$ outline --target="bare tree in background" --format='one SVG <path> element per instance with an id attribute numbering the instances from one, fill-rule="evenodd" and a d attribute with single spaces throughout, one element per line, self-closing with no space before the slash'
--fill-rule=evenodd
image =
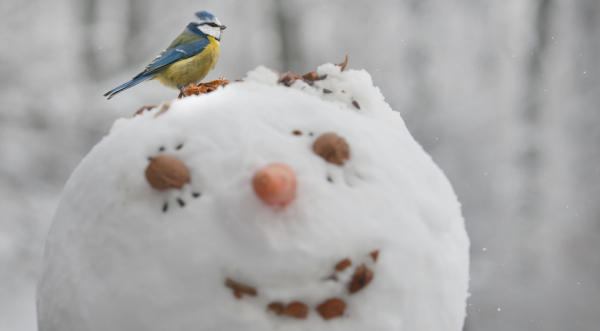
<path id="1" fill-rule="evenodd" d="M 290 3 L 283 0 L 274 0 L 275 14 L 276 28 L 279 38 L 281 46 L 280 54 L 279 58 L 280 62 L 280 66 L 279 71 L 284 72 L 290 71 L 296 72 L 301 68 L 298 68 L 298 62 L 300 59 L 298 52 L 299 41 L 297 16 L 292 16 L 289 9 Z"/>
<path id="2" fill-rule="evenodd" d="M 537 44 L 533 46 L 531 59 L 528 65 L 527 78 L 527 89 L 525 92 L 525 107 L 523 113 L 523 118 L 525 127 L 524 140 L 524 149 L 521 160 L 524 175 L 520 213 L 524 220 L 529 221 L 538 219 L 540 215 L 539 211 L 542 192 L 539 181 L 539 176 L 541 164 L 540 159 L 543 152 L 543 143 L 540 136 L 542 111 L 541 100 L 543 96 L 542 60 L 548 44 L 550 19 L 550 13 L 552 4 L 551 0 L 540 0 L 536 15 L 535 29 Z"/>
<path id="3" fill-rule="evenodd" d="M 542 181 L 542 174 L 544 165 L 542 161 L 547 145 L 542 135 L 542 125 L 544 114 L 544 107 L 543 103 L 544 93 L 543 61 L 549 43 L 550 17 L 552 6 L 552 0 L 539 0 L 535 16 L 534 28 L 535 38 L 531 51 L 531 56 L 523 76 L 526 81 L 526 89 L 523 96 L 524 100 L 523 105 L 521 127 L 523 131 L 521 136 L 523 149 L 517 154 L 518 160 L 517 169 L 520 169 L 521 185 L 517 203 L 517 220 L 523 224 L 523 231 L 521 235 L 525 238 L 531 238 L 532 234 L 541 226 L 543 214 L 544 189 Z M 529 279 L 539 272 L 539 260 L 532 248 L 525 245 L 520 258 L 519 277 L 523 279 Z"/>
<path id="4" fill-rule="evenodd" d="M 82 3 L 82 12 L 83 46 L 83 59 L 85 68 L 90 79 L 95 80 L 100 78 L 100 73 L 98 61 L 98 57 L 95 40 L 95 27 L 97 19 L 98 4 L 97 0 L 84 0 Z"/>

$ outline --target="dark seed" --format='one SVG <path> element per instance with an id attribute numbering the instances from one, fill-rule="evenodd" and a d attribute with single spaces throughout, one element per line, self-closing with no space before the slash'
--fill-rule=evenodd
<path id="1" fill-rule="evenodd" d="M 179 144 L 176 148 L 176 150 L 180 150 L 183 146 L 183 144 Z"/>
<path id="2" fill-rule="evenodd" d="M 333 182 L 332 178 L 328 176 L 327 179 L 328 181 L 333 183 Z"/>
<path id="3" fill-rule="evenodd" d="M 302 135 L 302 132 L 298 130 L 296 130 L 292 132 L 294 135 Z"/>
<path id="4" fill-rule="evenodd" d="M 323 89 L 323 93 L 327 94 L 332 93 L 332 91 L 328 89 Z"/>
<path id="5" fill-rule="evenodd" d="M 168 204 L 166 201 L 163 206 L 162 211 L 165 212 L 168 210 Z"/>
<path id="6" fill-rule="evenodd" d="M 192 192 L 192 196 L 195 198 L 196 198 L 200 197 L 201 193 L 197 192 Z"/>
<path id="7" fill-rule="evenodd" d="M 313 136 L 313 132 L 309 132 L 309 136 Z"/>
<path id="8" fill-rule="evenodd" d="M 337 275 L 334 274 L 328 277 L 323 279 L 324 281 L 328 280 L 332 280 L 336 282 L 338 281 L 338 279 Z"/>
<path id="9" fill-rule="evenodd" d="M 354 100 L 352 101 L 352 105 L 356 107 L 357 109 L 361 109 L 358 103 Z"/>
<path id="10" fill-rule="evenodd" d="M 159 151 L 161 151 L 161 152 L 165 150 L 165 147 L 161 147 L 160 146 Z"/>
<path id="11" fill-rule="evenodd" d="M 185 205 L 185 203 L 182 199 L 178 198 L 177 197 L 177 201 L 181 207 L 184 207 Z"/>

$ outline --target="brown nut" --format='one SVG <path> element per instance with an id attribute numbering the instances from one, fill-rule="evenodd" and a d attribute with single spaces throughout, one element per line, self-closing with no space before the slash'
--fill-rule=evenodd
<path id="1" fill-rule="evenodd" d="M 369 269 L 363 264 L 357 268 L 354 274 L 351 282 L 348 287 L 350 292 L 352 293 L 356 292 L 360 290 L 369 284 L 373 277 L 373 272 Z"/>
<path id="2" fill-rule="evenodd" d="M 151 159 L 150 163 L 147 167 L 145 173 L 146 179 L 153 188 L 159 190 L 165 190 L 171 188 L 175 188 L 180 189 L 185 183 L 190 182 L 190 176 L 189 171 L 185 164 L 175 157 L 167 155 L 160 155 Z"/>
<path id="3" fill-rule="evenodd" d="M 280 315 L 284 313 L 285 309 L 285 308 L 282 303 L 276 302 L 272 302 L 274 303 L 269 304 L 267 308 L 270 310 L 274 311 L 277 315 Z"/>
<path id="4" fill-rule="evenodd" d="M 379 250 L 376 250 L 372 252 L 371 251 L 370 255 L 375 263 L 376 262 L 377 262 L 378 257 L 379 253 Z"/>
<path id="5" fill-rule="evenodd" d="M 253 288 L 234 281 L 228 278 L 227 277 L 225 284 L 227 287 L 231 288 L 234 292 L 234 294 L 238 299 L 242 297 L 242 294 L 246 294 L 251 296 L 255 296 L 257 295 L 257 291 Z"/>
<path id="6" fill-rule="evenodd" d="M 333 298 L 326 301 L 318 306 L 316 309 L 321 316 L 326 320 L 333 318 L 343 316 L 346 306 L 345 302 L 342 300 L 337 298 Z"/>
<path id="7" fill-rule="evenodd" d="M 283 312 L 283 314 L 293 317 L 303 319 L 307 317 L 308 311 L 308 307 L 304 304 L 300 302 L 296 301 L 291 303 L 287 306 Z"/>
<path id="8" fill-rule="evenodd" d="M 350 155 L 350 148 L 345 139 L 332 132 L 321 135 L 313 145 L 313 150 L 316 154 L 320 156 L 327 162 L 332 163 L 338 165 L 343 165 L 344 161 L 349 159 Z"/>
<path id="9" fill-rule="evenodd" d="M 344 270 L 352 264 L 350 259 L 345 259 L 341 261 L 335 266 L 335 270 L 338 271 L 342 271 Z"/>

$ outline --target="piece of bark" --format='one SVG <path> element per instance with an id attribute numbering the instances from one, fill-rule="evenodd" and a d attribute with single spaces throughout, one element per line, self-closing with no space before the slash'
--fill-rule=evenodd
<path id="1" fill-rule="evenodd" d="M 346 56 L 345 61 L 339 64 L 336 65 L 341 67 L 341 71 L 344 71 L 348 62 L 348 56 L 346 53 Z"/>

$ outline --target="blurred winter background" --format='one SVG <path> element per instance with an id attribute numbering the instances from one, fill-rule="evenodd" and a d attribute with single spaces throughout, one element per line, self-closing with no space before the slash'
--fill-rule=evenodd
<path id="1" fill-rule="evenodd" d="M 244 1 L 156 0 L 0 0 L 0 330 L 36 330 L 35 288 L 46 235 L 63 186 L 75 166 L 102 137 L 116 118 L 133 114 L 139 107 L 171 99 L 178 94 L 154 82 L 144 83 L 106 102 L 101 94 L 133 77 L 187 25 L 195 11 L 206 9 L 216 14 L 227 27 L 222 40 L 220 61 L 207 79 L 240 78 L 260 64 L 282 71 L 305 73 L 326 62 L 341 62 L 348 52 L 350 69 L 367 69 L 393 108 L 401 113 L 410 131 L 448 175 L 464 207 L 467 228 L 472 241 L 471 292 L 465 329 L 469 331 L 532 330 L 599 330 L 600 315 L 600 0 L 468 0 L 326 1 L 248 0 Z"/>

